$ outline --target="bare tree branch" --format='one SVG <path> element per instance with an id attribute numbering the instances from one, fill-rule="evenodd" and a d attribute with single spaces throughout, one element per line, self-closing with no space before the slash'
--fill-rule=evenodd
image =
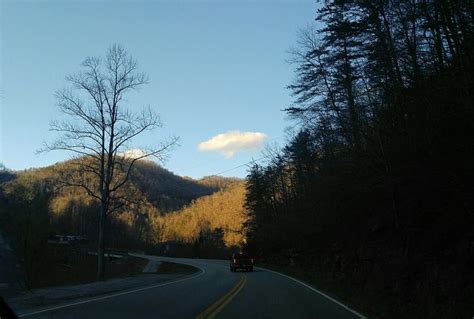
<path id="1" fill-rule="evenodd" d="M 137 199 L 133 197 L 133 193 L 121 191 L 128 181 L 136 161 L 149 157 L 163 158 L 168 151 L 177 143 L 178 138 L 172 138 L 157 147 L 153 147 L 133 158 L 127 157 L 123 151 L 134 138 L 145 132 L 153 130 L 162 126 L 159 116 L 149 108 L 137 112 L 127 109 L 123 103 L 125 94 L 131 90 L 137 90 L 149 81 L 143 73 L 137 73 L 138 63 L 119 45 L 113 45 L 109 49 L 104 59 L 87 57 L 82 64 L 84 71 L 66 77 L 72 88 L 55 92 L 60 110 L 71 121 L 53 121 L 50 125 L 50 130 L 59 134 L 59 138 L 51 143 L 45 143 L 40 152 L 57 151 L 67 151 L 77 156 L 73 163 L 74 169 L 62 176 L 61 187 L 79 187 L 85 190 L 89 196 L 98 200 L 101 206 L 99 214 L 99 257 L 98 276 L 103 277 L 104 227 L 107 216 L 130 205 L 138 203 Z"/>

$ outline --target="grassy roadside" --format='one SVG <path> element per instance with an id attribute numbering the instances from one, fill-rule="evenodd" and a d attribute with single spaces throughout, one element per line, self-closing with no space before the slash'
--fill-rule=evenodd
<path id="1" fill-rule="evenodd" d="M 83 257 L 75 262 L 70 264 L 60 263 L 52 263 L 45 267 L 42 267 L 38 273 L 32 279 L 30 288 L 36 288 L 62 286 L 89 283 L 97 281 L 96 275 L 97 269 L 97 256 L 93 255 Z M 131 256 L 124 254 L 122 258 L 109 259 L 105 258 L 105 279 L 120 278 L 140 275 L 147 264 L 148 260 L 144 258 Z M 197 272 L 197 268 L 187 265 L 170 262 L 162 262 L 159 268 L 155 274 L 185 274 Z"/>
<path id="2" fill-rule="evenodd" d="M 58 286 L 80 284 L 97 281 L 96 275 L 97 269 L 97 257 L 93 255 L 82 257 L 80 261 L 71 264 L 55 263 L 42 268 L 40 273 L 33 277 L 30 283 L 30 288 L 36 288 Z M 105 269 L 105 279 L 134 276 L 140 274 L 148 261 L 146 259 L 125 255 L 124 257 L 113 260 L 106 260 Z"/>
<path id="3" fill-rule="evenodd" d="M 157 274 L 187 274 L 194 273 L 198 271 L 198 269 L 192 266 L 188 265 L 171 262 L 165 261 L 163 261 L 158 269 Z"/>
<path id="4" fill-rule="evenodd" d="M 257 265 L 291 276 L 304 282 L 314 287 L 320 291 L 337 300 L 354 310 L 369 318 L 391 319 L 394 318 L 423 318 L 422 313 L 412 313 L 410 314 L 404 313 L 395 305 L 391 303 L 385 298 L 363 287 L 361 287 L 349 281 L 338 281 L 320 271 L 294 266 L 292 266 L 262 263 Z"/>
<path id="5" fill-rule="evenodd" d="M 412 301 L 408 303 L 402 303 L 397 300 L 397 296 L 390 293 L 390 286 L 383 290 L 377 289 L 364 282 L 362 278 L 338 277 L 321 269 L 313 268 L 310 269 L 299 266 L 279 265 L 275 263 L 261 263 L 257 265 L 294 277 L 314 287 L 358 312 L 369 318 L 384 319 L 399 319 L 442 318 L 470 318 L 469 315 L 465 316 L 456 315 L 447 315 L 447 312 L 449 300 L 440 300 L 436 303 Z M 469 314 L 469 309 L 462 309 L 458 312 Z"/>

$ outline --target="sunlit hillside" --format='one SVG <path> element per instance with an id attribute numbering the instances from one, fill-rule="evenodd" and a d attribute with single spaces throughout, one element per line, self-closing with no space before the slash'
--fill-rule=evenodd
<path id="1" fill-rule="evenodd" d="M 199 198 L 187 206 L 182 209 L 159 218 L 161 226 L 163 229 L 163 241 L 179 241 L 187 243 L 193 243 L 206 234 L 218 231 L 222 233 L 222 239 L 226 246 L 228 247 L 241 245 L 245 237 L 244 224 L 247 219 L 246 211 L 244 207 L 245 197 L 245 182 L 236 180 L 223 189 L 211 195 Z"/>
<path id="2" fill-rule="evenodd" d="M 97 235 L 96 223 L 97 223 L 98 202 L 87 194 L 84 189 L 77 187 L 62 187 L 62 179 L 73 170 L 74 161 L 67 161 L 43 168 L 32 169 L 14 173 L 6 171 L 2 173 L 0 192 L 0 214 L 7 231 L 19 240 L 30 229 L 23 229 L 25 222 L 35 220 L 34 226 L 41 231 L 43 240 L 53 234 L 71 234 L 87 236 L 93 242 Z M 155 226 L 159 224 L 156 220 L 162 216 L 174 211 L 173 216 L 178 216 L 176 212 L 200 197 L 209 195 L 236 182 L 236 180 L 219 177 L 200 180 L 184 179 L 150 161 L 139 161 L 134 169 L 130 180 L 121 192 L 134 199 L 108 218 L 107 235 L 107 243 L 108 247 L 126 248 L 143 247 L 153 245 L 159 242 L 163 236 Z M 243 202 L 243 192 L 237 201 Z M 228 240 L 234 242 L 231 235 L 227 235 Z M 211 226 L 223 224 L 212 222 Z M 236 228 L 233 225 L 225 228 Z"/>

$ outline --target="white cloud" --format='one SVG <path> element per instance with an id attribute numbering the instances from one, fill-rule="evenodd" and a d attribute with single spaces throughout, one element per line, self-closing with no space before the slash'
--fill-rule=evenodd
<path id="1" fill-rule="evenodd" d="M 260 148 L 267 137 L 267 135 L 263 133 L 259 132 L 241 132 L 237 130 L 235 131 L 229 131 L 225 133 L 219 134 L 206 141 L 202 142 L 197 146 L 200 151 L 211 151 L 218 152 L 228 159 L 235 155 L 238 152 L 244 150 L 251 150 Z"/>
<path id="2" fill-rule="evenodd" d="M 128 159 L 133 159 L 141 157 L 147 154 L 146 153 L 146 152 L 140 149 L 129 149 L 124 152 L 119 154 L 119 155 L 124 157 Z"/>

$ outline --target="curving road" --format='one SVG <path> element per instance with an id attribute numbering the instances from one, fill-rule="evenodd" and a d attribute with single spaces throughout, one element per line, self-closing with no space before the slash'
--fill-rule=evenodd
<path id="1" fill-rule="evenodd" d="M 23 318 L 173 318 L 315 318 L 364 318 L 363 316 L 314 289 L 290 277 L 264 269 L 256 267 L 254 272 L 242 273 L 233 273 L 229 271 L 228 262 L 223 260 L 179 259 L 160 257 L 149 257 L 187 264 L 200 268 L 199 272 L 177 280 L 129 291 L 77 301 L 24 314 L 19 315 Z"/>

